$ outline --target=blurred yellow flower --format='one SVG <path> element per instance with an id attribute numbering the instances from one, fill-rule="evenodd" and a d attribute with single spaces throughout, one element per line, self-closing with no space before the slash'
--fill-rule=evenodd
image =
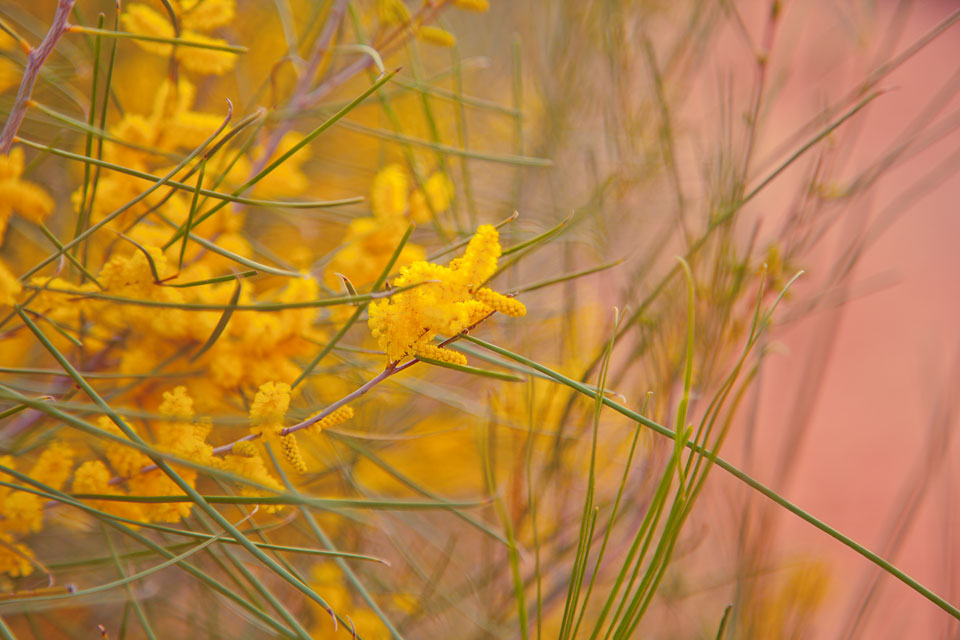
<path id="1" fill-rule="evenodd" d="M 6 156 L 0 156 L 0 244 L 2 244 L 9 218 L 15 213 L 37 224 L 42 222 L 54 211 L 54 201 L 39 185 L 22 179 L 24 168 L 24 153 L 22 147 L 16 147 Z"/>

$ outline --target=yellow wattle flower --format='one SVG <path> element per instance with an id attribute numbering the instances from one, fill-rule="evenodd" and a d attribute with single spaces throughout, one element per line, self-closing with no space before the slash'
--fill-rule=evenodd
<path id="1" fill-rule="evenodd" d="M 17 296 L 22 292 L 22 286 L 19 281 L 9 270 L 1 260 L 0 263 L 0 306 L 5 305 L 14 305 L 17 300 Z M 2 230 L 0 230 L 0 236 L 2 236 Z"/>
<path id="2" fill-rule="evenodd" d="M 416 355 L 417 356 L 454 364 L 467 365 L 467 359 L 464 355 L 458 352 L 431 344 L 419 345 Z"/>
<path id="3" fill-rule="evenodd" d="M 26 219 L 38 224 L 47 218 L 54 210 L 55 204 L 48 194 L 37 184 L 21 179 L 26 164 L 22 147 L 16 147 L 6 156 L 0 156 L 0 244 L 2 244 L 9 218 L 15 213 Z"/>
<path id="4" fill-rule="evenodd" d="M 287 434 L 279 438 L 282 455 L 291 466 L 300 473 L 305 473 L 307 468 L 297 442 L 295 434 Z"/>
<path id="5" fill-rule="evenodd" d="M 494 274 L 501 251 L 498 232 L 492 225 L 482 225 L 470 241 L 462 257 L 454 259 L 447 267 L 423 261 L 416 262 L 400 270 L 400 274 L 392 283 L 398 287 L 415 284 L 419 286 L 371 304 L 369 310 L 369 328 L 391 362 L 396 362 L 429 349 L 433 338 L 439 334 L 454 335 L 494 310 L 482 300 L 487 299 L 515 315 L 521 315 L 525 311 L 520 303 L 509 303 L 488 293 L 477 295 L 477 288 Z"/>
<path id="6" fill-rule="evenodd" d="M 408 193 L 410 188 L 410 181 L 407 173 L 402 165 L 394 163 L 386 166 L 377 173 L 371 186 L 371 193 L 370 198 L 372 211 L 375 217 L 383 221 L 403 216 L 407 211 L 409 203 Z"/>
<path id="7" fill-rule="evenodd" d="M 309 427 L 309 431 L 315 434 L 319 434 L 325 429 L 330 428 L 351 419 L 354 415 L 354 411 L 352 407 L 346 405 L 339 408 L 329 415 Z"/>

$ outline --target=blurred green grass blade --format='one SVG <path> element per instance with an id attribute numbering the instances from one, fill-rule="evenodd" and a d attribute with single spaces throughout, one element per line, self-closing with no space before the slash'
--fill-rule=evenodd
<path id="1" fill-rule="evenodd" d="M 68 261 L 81 272 L 84 276 L 90 280 L 102 291 L 104 288 L 97 280 L 71 252 L 64 252 L 63 254 Z M 45 236 L 61 251 L 63 250 L 63 245 L 49 229 L 41 223 L 37 225 Z"/>
<path id="2" fill-rule="evenodd" d="M 342 573 L 346 576 L 348 581 L 377 616 L 395 640 L 402 640 L 402 637 L 390 619 L 383 611 L 353 570 L 342 558 L 335 557 L 334 561 Z M 335 550 L 334 543 L 320 526 L 311 512 L 302 506 L 300 511 L 315 537 L 329 550 Z M 295 490 L 282 467 L 278 464 L 272 452 L 268 449 L 272 461 L 287 491 Z M 340 619 L 342 623 L 347 624 L 339 615 L 331 609 L 327 611 L 336 619 Z"/>
<path id="3" fill-rule="evenodd" d="M 327 435 L 346 445 L 370 461 L 404 485 L 418 493 L 434 500 L 440 500 L 441 498 L 425 487 L 414 481 L 368 448 L 356 443 L 350 438 L 335 432 L 325 431 Z M 469 515 L 453 509 L 455 515 L 495 540 L 509 546 L 508 540 L 482 522 Z"/>
<path id="4" fill-rule="evenodd" d="M 956 619 L 960 620 L 960 609 L 950 603 L 881 557 L 802 509 L 712 452 L 689 441 L 686 446 L 699 454 L 707 457 L 714 464 L 774 502 L 856 552 L 905 584 Z M 497 346 L 470 335 L 461 335 L 462 338 L 546 374 L 555 380 L 589 397 L 595 397 L 595 393 L 582 384 L 544 366 Z M 672 430 L 646 418 L 610 399 L 604 398 L 603 403 L 623 415 L 640 423 L 661 435 L 674 439 L 676 435 Z"/>
<path id="5" fill-rule="evenodd" d="M 288 637 L 293 636 L 292 632 L 270 616 L 229 589 L 203 571 L 186 562 L 182 561 L 177 564 L 183 569 L 229 599 L 236 603 L 273 628 Z M 97 515 L 97 511 L 61 492 L 39 482 L 28 476 L 8 467 L 3 467 L 4 473 L 14 477 L 25 484 L 19 490 L 27 490 L 27 486 L 34 488 L 34 492 L 38 492 L 59 502 Z M 120 522 L 118 517 L 102 519 L 105 523 L 137 541 L 148 548 L 165 557 L 169 558 L 175 556 L 160 545 Z"/>
<path id="6" fill-rule="evenodd" d="M 51 263 L 66 251 L 70 250 L 91 235 L 108 224 L 123 213 L 165 185 L 181 170 L 201 154 L 224 129 L 232 117 L 232 104 L 228 103 L 228 113 L 220 126 L 197 147 L 187 155 L 173 168 L 166 174 L 145 190 L 128 202 L 112 212 L 77 236 L 57 252 L 49 256 L 20 276 L 20 281 L 26 281 L 41 269 Z M 16 138 L 21 142 L 21 138 Z"/>
<path id="7" fill-rule="evenodd" d="M 186 231 L 183 236 L 183 241 L 180 249 L 178 263 L 178 274 L 182 269 L 188 241 L 193 227 L 193 221 L 197 208 L 199 195 L 201 190 L 207 164 L 206 159 L 201 161 L 195 190 L 194 191 L 185 227 Z"/>
<path id="8" fill-rule="evenodd" d="M 244 548 L 269 569 L 319 605 L 329 610 L 329 605 L 309 585 L 302 583 L 258 548 L 240 532 L 237 528 L 211 506 L 196 489 L 182 478 L 165 459 L 147 445 L 139 435 L 128 426 L 125 422 L 76 371 L 70 363 L 24 314 L 20 311 L 21 318 L 62 367 L 66 369 L 74 380 L 81 388 L 107 415 L 126 437 L 147 449 L 146 454 L 158 468 L 174 482 L 190 499 L 196 505 L 241 543 Z M 295 618 L 287 615 L 286 622 L 297 629 L 302 630 Z"/>
<path id="9" fill-rule="evenodd" d="M 389 510 L 451 510 L 483 507 L 488 505 L 489 501 L 485 499 L 454 501 L 438 498 L 428 501 L 406 500 L 383 500 L 340 498 L 317 498 L 295 493 L 276 496 L 206 495 L 199 495 L 203 500 L 211 504 L 250 505 L 288 505 L 309 506 L 327 510 L 356 509 Z M 141 495 L 87 494 L 75 493 L 70 496 L 78 500 L 95 500 L 109 502 L 156 504 L 194 502 L 194 497 L 187 495 L 159 495 L 147 496 Z"/>
<path id="10" fill-rule="evenodd" d="M 453 156 L 492 163 L 523 167 L 529 167 L 548 168 L 554 166 L 550 159 L 517 155 L 482 152 L 434 142 L 385 130 L 367 126 L 353 121 L 344 120 L 338 123 L 339 127 L 373 137 L 408 145 L 417 146 Z"/>
<path id="11" fill-rule="evenodd" d="M 620 265 L 624 262 L 624 258 L 615 261 L 580 271 L 540 281 L 519 287 L 515 292 L 518 294 L 532 291 L 556 284 L 558 284 L 603 271 Z"/>
<path id="12" fill-rule="evenodd" d="M 199 193 L 207 198 L 212 198 L 228 202 L 260 207 L 276 208 L 302 209 L 335 207 L 363 202 L 364 198 L 360 196 L 332 200 L 314 201 L 288 201 L 268 200 L 244 197 L 202 188 Z M 162 177 L 106 161 L 77 154 L 47 145 L 18 137 L 17 141 L 25 146 L 61 157 L 112 170 L 120 173 L 152 182 L 161 181 Z M 173 179 L 167 180 L 164 184 L 178 190 L 193 193 L 197 187 Z"/>
<path id="13" fill-rule="evenodd" d="M 242 281 L 237 279 L 231 298 L 213 331 L 207 340 L 195 353 L 190 356 L 189 361 L 194 362 L 214 345 L 226 328 L 239 300 L 242 289 Z"/>
<path id="14" fill-rule="evenodd" d="M 456 363 L 446 362 L 429 358 L 422 356 L 417 356 L 417 360 L 436 366 L 474 375 L 485 377 L 508 382 L 524 382 L 526 378 L 503 372 L 499 372 Z"/>
<path id="15" fill-rule="evenodd" d="M 156 636 L 137 595 L 134 592 L 131 584 L 128 582 L 123 585 L 127 595 L 127 603 L 131 603 L 145 633 L 150 640 L 156 640 Z M 126 579 L 127 575 L 123 568 L 114 543 L 105 525 L 101 522 L 100 528 L 111 554 L 114 565 L 121 579 Z"/>
<path id="16" fill-rule="evenodd" d="M 236 196 L 253 186 L 318 136 L 346 115 L 396 75 L 400 70 L 396 70 L 382 77 L 348 104 L 312 131 L 304 136 L 301 140 L 234 191 L 233 195 Z M 198 225 L 225 206 L 228 201 L 221 201 L 203 214 L 195 221 Z M 168 248 L 182 236 L 184 230 L 182 226 L 168 242 L 164 249 Z"/>
<path id="17" fill-rule="evenodd" d="M 180 288 L 185 288 L 198 286 L 218 284 L 237 279 L 252 277 L 258 275 L 257 270 L 250 270 L 242 272 L 224 275 L 198 281 L 183 283 L 164 283 L 165 286 Z"/>
<path id="18" fill-rule="evenodd" d="M 261 303 L 232 305 L 235 311 L 254 311 L 267 312 L 288 309 L 301 309 L 353 304 L 391 296 L 397 293 L 421 286 L 427 283 L 417 283 L 395 288 L 389 291 L 368 293 L 355 296 L 343 296 L 291 303 Z M 32 288 L 70 295 L 74 299 L 88 298 L 138 306 L 199 311 L 226 311 L 231 305 L 209 303 L 179 303 L 119 296 L 51 287 L 38 287 L 34 285 L 24 285 L 24 288 Z M 282 275 L 290 275 L 300 278 L 302 274 L 282 271 Z M 277 270 L 269 269 L 268 273 Z"/>
<path id="19" fill-rule="evenodd" d="M 70 28 L 70 32 L 92 34 L 114 38 L 140 40 L 148 42 L 163 43 L 185 47 L 219 51 L 237 54 L 245 53 L 249 50 L 243 46 L 202 42 L 186 39 L 116 31 L 74 25 Z"/>
<path id="20" fill-rule="evenodd" d="M 716 636 L 716 640 L 723 640 L 730 615 L 733 609 L 733 605 L 726 605 Z"/>

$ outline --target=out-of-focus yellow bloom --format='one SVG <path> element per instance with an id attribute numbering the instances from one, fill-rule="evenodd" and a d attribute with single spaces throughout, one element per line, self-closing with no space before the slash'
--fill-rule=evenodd
<path id="1" fill-rule="evenodd" d="M 186 0 L 179 2 L 172 0 L 171 4 L 181 28 L 180 39 L 205 44 L 226 45 L 227 41 L 203 35 L 200 31 L 208 31 L 229 23 L 235 15 L 235 5 L 233 0 Z M 230 52 L 193 47 L 178 46 L 175 50 L 176 58 L 181 65 L 193 73 L 220 75 L 232 69 L 236 61 L 236 55 Z M 128 6 L 121 17 L 124 28 L 133 33 L 166 38 L 175 38 L 175 30 L 168 17 L 143 4 L 136 3 Z M 175 51 L 172 44 L 136 40 L 137 44 L 148 52 L 163 56 L 169 56 Z"/>
<path id="2" fill-rule="evenodd" d="M 32 573 L 34 568 L 32 562 L 34 555 L 30 549 L 22 544 L 15 542 L 10 534 L 0 531 L 0 574 L 6 574 L 14 578 L 23 576 L 27 576 Z"/>
<path id="3" fill-rule="evenodd" d="M 369 328 L 391 362 L 396 362 L 425 350 L 437 334 L 454 335 L 494 309 L 476 297 L 477 288 L 494 273 L 501 250 L 497 231 L 492 225 L 482 225 L 467 246 L 463 257 L 455 259 L 446 267 L 422 261 L 403 268 L 393 283 L 397 287 L 425 283 L 418 287 L 370 304 Z M 519 301 L 516 305 L 499 305 L 506 311 L 515 316 L 525 315 L 525 308 Z M 493 300 L 493 296 L 485 295 L 486 299 Z"/>
<path id="4" fill-rule="evenodd" d="M 409 201 L 410 180 L 406 171 L 402 165 L 394 163 L 386 166 L 377 173 L 371 186 L 371 210 L 376 218 L 384 221 L 402 216 L 406 213 Z"/>
<path id="5" fill-rule="evenodd" d="M 0 306 L 5 305 L 12 305 L 16 303 L 16 299 L 22 290 L 22 286 L 17 278 L 13 275 L 2 261 L 0 261 Z"/>
<path id="6" fill-rule="evenodd" d="M 489 0 L 453 0 L 452 5 L 458 9 L 479 12 L 484 12 L 489 10 Z"/>
<path id="7" fill-rule="evenodd" d="M 422 189 L 417 189 L 410 195 L 410 214 L 412 219 L 418 222 L 425 222 L 430 220 L 435 214 L 444 212 L 450 208 L 454 194 L 454 185 L 446 174 L 438 171 L 432 174 L 425 182 Z"/>
<path id="8" fill-rule="evenodd" d="M 208 31 L 225 25 L 232 21 L 235 15 L 235 0 L 181 0 L 177 4 L 181 10 L 180 17 L 181 25 L 185 28 L 200 31 Z"/>
<path id="9" fill-rule="evenodd" d="M 0 58 L 0 93 L 19 85 L 22 75 L 22 68 L 17 65 L 12 61 L 6 58 Z"/>
<path id="10" fill-rule="evenodd" d="M 54 442 L 45 448 L 43 452 L 35 462 L 27 475 L 36 480 L 56 490 L 62 489 L 71 474 L 76 453 L 70 445 L 60 442 Z"/>
<path id="11" fill-rule="evenodd" d="M 39 185 L 21 178 L 24 168 L 24 153 L 22 147 L 16 147 L 6 156 L 0 156 L 0 244 L 2 244 L 9 218 L 15 213 L 35 223 L 40 223 L 54 211 L 54 202 L 50 197 Z"/>
<path id="12" fill-rule="evenodd" d="M 72 485 L 73 493 L 79 493 L 113 495 L 123 495 L 123 492 L 110 485 L 111 473 L 101 460 L 89 460 L 80 465 L 74 474 Z M 100 500 L 90 500 L 86 502 L 95 508 L 112 514 L 136 520 L 143 520 L 143 513 L 140 504 Z"/>
<path id="13" fill-rule="evenodd" d="M 204 48 L 190 47 L 177 47 L 177 58 L 185 68 L 197 74 L 221 75 L 233 69 L 236 61 L 236 54 L 225 51 Z M 182 35 L 183 39 L 192 42 L 213 45 L 227 45 L 226 41 L 222 39 L 209 37 L 192 31 L 185 31 Z"/>
<path id="14" fill-rule="evenodd" d="M 453 34 L 439 27 L 431 25 L 427 25 L 420 27 L 417 31 L 417 37 L 424 42 L 438 46 L 445 47 L 453 47 L 456 43 L 456 39 Z"/>
<path id="15" fill-rule="evenodd" d="M 392 25 L 400 25 L 408 23 L 410 19 L 409 11 L 402 0 L 376 0 L 376 6 L 377 16 L 382 23 Z"/>
<path id="16" fill-rule="evenodd" d="M 372 284 L 382 272 L 399 243 L 408 225 L 403 219 L 386 220 L 382 222 L 375 218 L 359 218 L 350 222 L 341 248 L 330 262 L 326 271 L 325 279 L 329 287 L 339 287 L 341 283 L 337 280 L 336 273 L 344 274 L 357 288 Z M 417 261 L 424 260 L 426 256 L 424 249 L 419 245 L 409 242 L 403 247 L 394 267 L 402 267 Z"/>

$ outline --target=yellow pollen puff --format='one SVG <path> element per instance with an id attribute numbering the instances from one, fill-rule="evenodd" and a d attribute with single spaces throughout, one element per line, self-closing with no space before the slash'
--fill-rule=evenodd
<path id="1" fill-rule="evenodd" d="M 67 444 L 56 442 L 47 447 L 36 461 L 28 474 L 32 478 L 49 486 L 56 490 L 60 490 L 65 484 L 71 473 L 75 454 L 74 450 Z"/>
<path id="2" fill-rule="evenodd" d="M 452 47 L 456 45 L 456 40 L 453 34 L 441 28 L 429 25 L 420 28 L 417 33 L 418 38 L 427 43 L 443 47 Z"/>
<path id="3" fill-rule="evenodd" d="M 257 447 L 254 443 L 248 440 L 242 440 L 244 441 L 239 441 L 233 444 L 231 451 L 234 455 L 236 455 L 249 458 L 258 455 Z"/>
<path id="4" fill-rule="evenodd" d="M 448 266 L 419 261 L 400 269 L 400 275 L 391 283 L 398 287 L 416 284 L 420 286 L 372 303 L 369 308 L 369 328 L 391 363 L 416 354 L 438 334 L 453 335 L 482 319 L 491 309 L 473 295 L 474 289 L 491 277 L 495 272 L 501 249 L 497 230 L 492 225 L 482 225 L 468 244 L 463 256 L 452 260 Z M 504 304 L 503 307 L 519 314 L 523 305 Z"/>
<path id="5" fill-rule="evenodd" d="M 517 317 L 521 317 L 526 315 L 526 309 L 524 304 L 514 298 L 511 298 L 487 288 L 483 288 L 477 291 L 476 296 L 477 300 L 500 313 L 510 316 Z"/>
<path id="6" fill-rule="evenodd" d="M 329 415 L 312 425 L 309 429 L 313 434 L 319 434 L 322 430 L 333 427 L 350 419 L 354 416 L 354 411 L 352 407 L 348 406 L 342 406 Z"/>
<path id="7" fill-rule="evenodd" d="M 280 382 L 266 382 L 260 386 L 250 410 L 250 418 L 252 426 L 256 426 L 266 423 L 276 423 L 282 421 L 289 407 L 290 399 L 290 385 Z"/>
<path id="8" fill-rule="evenodd" d="M 426 344 L 419 347 L 417 352 L 417 356 L 454 364 L 467 365 L 467 358 L 461 353 L 431 344 Z"/>
<path id="9" fill-rule="evenodd" d="M 280 445 L 282 453 L 284 457 L 290 465 L 300 473 L 304 473 L 308 470 L 300 451 L 295 434 L 288 434 L 280 437 Z"/>
<path id="10" fill-rule="evenodd" d="M 195 413 L 193 406 L 193 401 L 188 394 L 186 389 L 183 385 L 175 387 L 172 391 L 163 392 L 162 397 L 162 401 L 159 407 L 158 411 L 165 416 L 176 418 L 183 421 L 189 421 L 194 417 Z"/>

